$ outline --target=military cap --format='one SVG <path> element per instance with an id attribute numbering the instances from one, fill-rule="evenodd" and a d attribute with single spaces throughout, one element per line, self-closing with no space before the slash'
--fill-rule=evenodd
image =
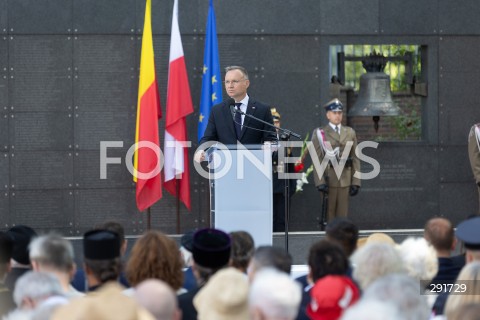
<path id="1" fill-rule="evenodd" d="M 92 260 L 109 260 L 114 259 L 120 256 L 120 239 L 117 233 L 111 231 L 105 230 L 93 230 L 89 231 L 84 234 L 83 242 L 84 250 L 84 258 Z"/>
<path id="2" fill-rule="evenodd" d="M 480 226 L 480 217 L 474 217 L 476 218 L 471 218 L 464 221 L 460 223 L 457 227 L 456 232 L 456 236 L 459 240 L 463 241 L 466 248 L 473 250 L 480 250 L 480 232 L 479 234 Z"/>
<path id="3" fill-rule="evenodd" d="M 9 229 L 7 232 L 13 243 L 12 258 L 16 261 L 21 264 L 28 265 L 30 264 L 29 251 L 29 246 L 30 242 L 37 234 L 32 228 L 24 225 L 18 225 Z"/>
<path id="4" fill-rule="evenodd" d="M 330 111 L 343 111 L 343 105 L 340 101 L 340 100 L 336 98 L 328 102 L 324 105 L 324 107 L 327 112 Z"/>
<path id="5" fill-rule="evenodd" d="M 272 107 L 271 109 L 271 113 L 274 120 L 279 121 L 281 120 L 281 116 L 278 112 L 275 107 Z"/>
<path id="6" fill-rule="evenodd" d="M 193 236 L 192 251 L 193 259 L 195 263 L 201 266 L 214 269 L 220 268 L 227 265 L 230 259 L 231 243 L 230 236 L 221 230 L 210 228 L 198 230 Z"/>

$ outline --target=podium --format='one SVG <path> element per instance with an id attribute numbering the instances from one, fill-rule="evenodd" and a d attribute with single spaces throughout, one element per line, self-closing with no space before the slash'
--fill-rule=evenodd
<path id="1" fill-rule="evenodd" d="M 273 213 L 272 184 L 272 154 L 270 149 L 261 145 L 226 145 L 221 148 L 212 147 L 208 155 L 209 160 L 210 200 L 210 222 L 212 227 L 228 232 L 235 231 L 247 231 L 252 235 L 256 247 L 264 245 L 272 245 Z"/>

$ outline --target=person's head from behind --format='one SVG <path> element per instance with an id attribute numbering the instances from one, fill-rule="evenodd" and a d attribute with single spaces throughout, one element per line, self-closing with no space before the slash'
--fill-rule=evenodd
<path id="1" fill-rule="evenodd" d="M 235 231 L 229 233 L 232 241 L 231 253 L 230 262 L 230 266 L 236 268 L 242 272 L 246 273 L 249 263 L 253 255 L 255 249 L 253 237 L 246 231 Z"/>
<path id="2" fill-rule="evenodd" d="M 70 277 L 75 273 L 74 251 L 71 242 L 58 235 L 52 234 L 48 235 L 43 235 L 33 239 L 30 245 L 30 259 L 32 263 L 32 268 L 36 271 L 54 272 L 64 274 Z"/>
<path id="3" fill-rule="evenodd" d="M 449 220 L 445 218 L 438 217 L 430 219 L 426 222 L 424 229 L 424 238 L 434 247 L 436 251 L 438 256 L 447 257 L 449 256 L 451 251 L 454 250 L 456 243 L 456 239 L 454 234 L 454 230 L 453 226 Z"/>
<path id="4" fill-rule="evenodd" d="M 49 273 L 43 272 L 37 272 L 29 271 L 23 275 L 17 280 L 14 291 L 13 296 L 15 303 L 19 309 L 34 309 L 43 301 L 50 297 L 55 296 L 63 297 L 63 290 L 57 277 Z"/>
<path id="5" fill-rule="evenodd" d="M 132 248 L 126 267 L 126 275 L 130 285 L 134 287 L 141 282 L 147 279 L 158 279 L 164 281 L 170 285 L 174 290 L 178 290 L 183 285 L 183 271 L 182 273 L 183 264 L 179 250 L 175 241 L 166 235 L 158 231 L 152 230 L 146 232 L 137 240 Z"/>
<path id="6" fill-rule="evenodd" d="M 248 281 L 245 275 L 237 269 L 232 267 L 228 267 L 218 271 L 213 275 L 205 285 L 195 296 L 193 302 L 195 307 L 198 312 L 198 320 L 249 320 L 248 307 L 248 298 L 249 286 Z"/>
<path id="7" fill-rule="evenodd" d="M 32 228 L 25 225 L 18 225 L 8 229 L 7 233 L 11 239 L 13 244 L 12 259 L 14 264 L 18 264 L 26 266 L 30 265 L 29 252 L 29 246 L 30 242 L 37 234 Z"/>
<path id="8" fill-rule="evenodd" d="M 237 102 L 241 101 L 246 96 L 249 85 L 250 84 L 248 74 L 245 68 L 240 66 L 229 66 L 225 68 L 226 75 L 225 73 L 225 88 L 228 96 L 232 98 Z"/>
<path id="9" fill-rule="evenodd" d="M 404 240 L 398 247 L 403 262 L 408 274 L 418 280 L 432 280 L 438 272 L 438 261 L 435 249 L 423 238 L 418 237 L 416 238 L 411 237 Z"/>
<path id="10" fill-rule="evenodd" d="M 111 281 L 117 281 L 121 271 L 120 248 L 120 239 L 118 235 L 111 231 L 98 229 L 85 232 L 83 239 L 84 261 L 85 270 L 89 286 L 99 285 Z"/>
<path id="11" fill-rule="evenodd" d="M 255 251 L 249 265 L 248 270 L 248 276 L 251 282 L 255 277 L 257 272 L 263 268 L 269 267 L 285 273 L 290 275 L 293 258 L 285 249 L 279 247 L 269 246 L 259 246 Z"/>
<path id="12" fill-rule="evenodd" d="M 374 281 L 363 293 L 362 300 L 371 300 L 392 303 L 400 314 L 401 319 L 429 319 L 431 312 L 425 295 L 421 294 L 423 291 L 420 282 L 405 274 L 389 274 Z"/>
<path id="13" fill-rule="evenodd" d="M 297 315 L 301 299 L 301 289 L 299 283 L 293 280 L 285 273 L 272 268 L 266 267 L 258 272 L 251 286 L 249 296 L 249 307 L 252 320 L 266 320 L 270 319 L 283 320 L 293 320 Z"/>
<path id="14" fill-rule="evenodd" d="M 122 256 L 126 253 L 127 247 L 127 241 L 125 237 L 125 232 L 124 228 L 122 224 L 118 222 L 113 220 L 109 220 L 97 225 L 96 225 L 94 229 L 103 230 L 107 230 L 113 232 L 117 234 L 119 238 L 121 246 L 120 251 Z"/>
<path id="15" fill-rule="evenodd" d="M 359 231 L 357 226 L 351 221 L 346 218 L 333 218 L 327 225 L 325 229 L 327 239 L 331 240 L 336 241 L 343 247 L 348 257 L 353 253 L 356 248 L 357 241 L 359 236 Z"/>
<path id="16" fill-rule="evenodd" d="M 193 235 L 192 246 L 192 253 L 193 261 L 192 270 L 199 286 L 201 286 L 207 282 L 211 276 L 221 269 L 227 266 L 230 260 L 231 248 L 231 239 L 229 235 L 221 230 L 212 228 L 200 229 Z"/>
<path id="17" fill-rule="evenodd" d="M 480 217 L 475 215 L 466 219 L 458 225 L 455 232 L 456 238 L 462 241 L 466 250 L 465 259 L 467 264 L 473 261 L 480 261 L 480 234 L 478 230 L 480 230 Z"/>
<path id="18" fill-rule="evenodd" d="M 351 259 L 354 266 L 353 271 L 353 277 L 363 290 L 364 290 L 377 279 L 389 274 L 396 273 L 406 273 L 400 254 L 392 245 L 383 243 L 369 243 L 358 249 L 353 255 Z"/>
<path id="19" fill-rule="evenodd" d="M 138 303 L 146 309 L 154 316 L 156 320 L 179 320 L 181 317 L 181 312 L 178 308 L 177 298 L 171 287 L 166 283 L 157 279 L 150 279 L 143 281 L 136 286 L 133 297 Z"/>
<path id="20" fill-rule="evenodd" d="M 308 263 L 310 271 L 309 278 L 314 282 L 328 275 L 344 275 L 347 273 L 349 265 L 347 257 L 342 247 L 336 242 L 325 239 L 323 239 L 311 245 L 309 252 L 308 259 Z"/>
<path id="21" fill-rule="evenodd" d="M 306 311 L 311 320 L 337 320 L 347 308 L 356 303 L 360 297 L 360 291 L 350 278 L 344 275 L 328 275 L 318 280 L 309 292 L 311 299 Z"/>

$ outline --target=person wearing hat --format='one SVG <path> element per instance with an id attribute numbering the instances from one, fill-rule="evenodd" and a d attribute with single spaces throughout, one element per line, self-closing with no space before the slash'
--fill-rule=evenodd
<path id="1" fill-rule="evenodd" d="M 316 282 L 310 292 L 311 300 L 307 308 L 307 313 L 311 320 L 336 320 L 340 318 L 344 310 L 360 299 L 360 291 L 349 277 L 342 275 L 327 275 Z"/>
<path id="2" fill-rule="evenodd" d="M 355 196 L 359 191 L 361 183 L 359 178 L 354 176 L 355 172 L 360 172 L 360 161 L 356 155 L 355 150 L 357 146 L 357 140 L 355 131 L 350 127 L 342 125 L 343 113 L 343 104 L 337 99 L 333 99 L 324 105 L 326 112 L 326 116 L 329 122 L 325 127 L 317 128 L 313 131 L 311 140 L 316 151 L 316 155 L 321 164 L 324 159 L 329 161 L 324 173 L 320 168 L 315 168 L 314 173 L 314 177 L 315 185 L 319 191 L 328 194 L 328 222 L 336 217 L 345 217 L 348 213 L 349 196 Z M 335 170 L 337 167 L 338 175 Z M 344 152 L 348 150 L 348 154 Z"/>
<path id="3" fill-rule="evenodd" d="M 178 296 L 179 307 L 182 311 L 182 320 L 191 320 L 197 320 L 197 311 L 193 303 L 193 301 L 196 295 L 216 272 L 228 265 L 230 259 L 231 247 L 231 241 L 230 236 L 221 230 L 209 228 L 199 230 L 193 235 L 192 244 L 192 251 L 193 263 L 192 267 L 197 283 L 198 287 Z"/>
<path id="4" fill-rule="evenodd" d="M 84 263 L 84 267 L 89 288 L 88 291 L 94 291 L 106 283 L 112 281 L 117 281 L 120 275 L 121 269 L 120 250 L 121 244 L 118 234 L 108 230 L 97 229 L 85 232 L 83 239 Z"/>
<path id="5" fill-rule="evenodd" d="M 472 170 L 477 186 L 479 196 L 479 200 L 478 213 L 480 213 L 480 123 L 473 126 L 470 131 L 468 141 L 468 146 L 469 158 Z"/>
<path id="6" fill-rule="evenodd" d="M 280 232 L 285 231 L 285 213 L 286 209 L 285 204 L 285 179 L 279 177 L 279 174 L 286 172 L 294 174 L 294 163 L 285 164 L 282 159 L 278 159 L 278 152 L 275 152 L 273 156 L 273 161 L 272 166 L 273 172 L 272 176 L 273 198 L 273 232 Z M 271 107 L 271 111 L 275 127 L 280 128 L 281 126 L 281 116 L 275 107 Z M 296 179 L 288 179 L 289 193 L 289 198 L 294 194 L 296 187 Z M 292 157 L 292 149 L 288 147 L 285 153 L 285 157 Z M 277 135 L 279 140 L 282 140 L 282 138 L 277 128 Z"/>
<path id="7" fill-rule="evenodd" d="M 11 262 L 11 268 L 4 282 L 11 292 L 13 292 L 17 279 L 27 272 L 31 270 L 31 265 L 29 255 L 29 245 L 32 239 L 38 235 L 31 227 L 24 225 L 18 225 L 11 228 L 7 231 L 8 236 L 12 239 L 13 246 Z"/>

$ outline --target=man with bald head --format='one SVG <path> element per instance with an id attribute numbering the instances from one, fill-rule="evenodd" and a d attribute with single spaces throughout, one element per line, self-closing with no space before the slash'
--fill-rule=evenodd
<path id="1" fill-rule="evenodd" d="M 177 298 L 172 289 L 163 281 L 156 279 L 149 279 L 138 284 L 133 295 L 133 297 L 138 303 L 146 309 L 154 316 L 156 320 L 177 320 L 181 319 L 181 312 L 178 307 Z"/>
<path id="2" fill-rule="evenodd" d="M 424 237 L 435 249 L 437 254 L 439 267 L 437 275 L 432 280 L 432 284 L 441 281 L 455 281 L 460 271 L 465 263 L 465 259 L 464 255 L 451 257 L 451 253 L 455 248 L 457 242 L 455 236 L 453 227 L 451 223 L 448 219 L 440 217 L 429 219 L 424 228 Z"/>

